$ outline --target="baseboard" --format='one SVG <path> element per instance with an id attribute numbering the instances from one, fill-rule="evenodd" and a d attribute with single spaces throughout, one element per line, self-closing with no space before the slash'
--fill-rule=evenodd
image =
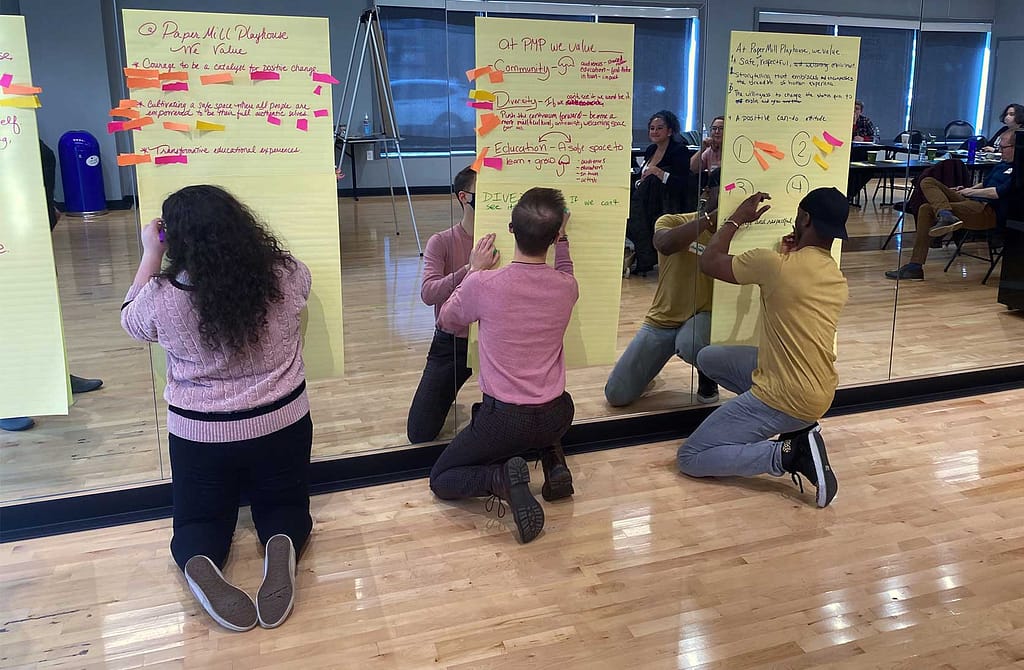
<path id="1" fill-rule="evenodd" d="M 160 482 L 122 490 L 71 496 L 59 499 L 18 504 L 0 507 L 0 543 L 169 517 L 172 503 L 170 482 Z M 1024 364 L 902 380 L 840 389 L 827 416 L 838 416 L 1007 390 L 1024 387 Z M 584 421 L 573 426 L 562 441 L 566 454 L 576 454 L 686 438 L 715 407 L 691 406 L 679 410 L 642 415 Z M 446 444 L 436 443 L 397 451 L 315 462 L 310 465 L 313 495 L 425 477 Z"/>

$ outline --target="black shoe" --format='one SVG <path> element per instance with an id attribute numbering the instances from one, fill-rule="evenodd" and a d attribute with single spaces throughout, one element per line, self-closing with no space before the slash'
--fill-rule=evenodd
<path id="1" fill-rule="evenodd" d="M 92 379 L 82 378 L 74 375 L 70 375 L 70 380 L 72 393 L 77 394 L 90 392 L 100 388 L 103 383 L 101 379 Z"/>
<path id="2" fill-rule="evenodd" d="M 522 457 L 514 457 L 501 466 L 495 473 L 492 489 L 493 496 L 498 498 L 498 517 L 503 516 L 502 500 L 507 501 L 520 535 L 521 542 L 525 544 L 536 538 L 544 527 L 544 512 L 539 502 L 537 502 L 529 488 L 529 467 Z M 488 512 L 491 508 L 492 501 L 488 501 Z"/>
<path id="3" fill-rule="evenodd" d="M 567 465 L 563 449 L 560 442 L 541 452 L 541 459 L 544 475 L 544 483 L 541 490 L 543 499 L 550 502 L 570 497 L 574 494 L 572 475 Z"/>
<path id="4" fill-rule="evenodd" d="M 803 475 L 817 488 L 816 503 L 819 508 L 824 508 L 832 502 L 838 490 L 838 483 L 829 463 L 823 439 L 820 434 L 820 427 L 816 425 L 803 430 L 791 438 L 782 441 L 782 468 L 791 474 L 793 481 L 799 485 L 802 494 L 803 487 L 799 476 Z"/>
<path id="5" fill-rule="evenodd" d="M 698 380 L 697 399 L 700 404 L 710 404 L 719 401 L 719 386 L 714 380 L 698 370 Z"/>
<path id="6" fill-rule="evenodd" d="M 907 280 L 920 281 L 924 280 L 923 266 L 917 265 L 906 264 L 896 271 L 886 271 L 885 276 L 890 279 L 899 280 Z"/>

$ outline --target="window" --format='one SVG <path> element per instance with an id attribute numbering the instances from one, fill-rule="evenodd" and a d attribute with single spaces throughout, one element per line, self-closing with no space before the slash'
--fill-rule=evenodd
<path id="1" fill-rule="evenodd" d="M 985 71 L 988 33 L 976 32 L 924 31 L 920 34 L 912 120 L 914 128 L 942 139 L 947 123 L 956 120 L 965 120 L 974 125 L 984 107 L 985 87 L 988 75 Z"/>
<path id="2" fill-rule="evenodd" d="M 379 5 L 396 117 L 405 153 L 446 151 L 475 152 L 475 111 L 465 105 L 470 87 L 463 73 L 475 66 L 474 22 L 476 16 L 624 23 L 633 24 L 635 49 L 633 131 L 634 143 L 642 147 L 648 143 L 646 124 L 649 115 L 663 108 L 677 112 L 684 130 L 694 130 L 699 102 L 696 98 L 697 10 L 686 8 L 607 7 L 596 5 L 570 5 L 516 2 L 484 2 L 476 0 L 420 1 L 393 0 Z"/>

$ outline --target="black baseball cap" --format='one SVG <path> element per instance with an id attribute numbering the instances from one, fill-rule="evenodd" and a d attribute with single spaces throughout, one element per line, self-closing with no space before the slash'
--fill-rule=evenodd
<path id="1" fill-rule="evenodd" d="M 814 189 L 800 201 L 799 208 L 810 215 L 812 225 L 820 236 L 848 240 L 846 227 L 849 211 L 849 203 L 846 195 L 834 187 Z"/>

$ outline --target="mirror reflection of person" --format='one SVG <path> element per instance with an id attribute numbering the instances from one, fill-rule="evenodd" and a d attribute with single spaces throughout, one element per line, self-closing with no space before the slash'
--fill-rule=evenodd
<path id="1" fill-rule="evenodd" d="M 702 141 L 701 150 L 690 157 L 690 171 L 695 174 L 720 168 L 722 157 L 722 143 L 724 135 L 724 128 L 725 120 L 723 116 L 717 116 L 713 119 L 710 129 L 710 136 Z"/>
<path id="2" fill-rule="evenodd" d="M 846 223 L 849 207 L 846 197 L 836 188 L 819 188 L 810 192 L 799 205 L 793 232 L 782 240 L 779 251 L 757 248 L 735 256 L 728 254 L 731 241 L 740 228 L 758 220 L 768 208 L 768 193 L 750 195 L 720 227 L 700 258 L 701 270 L 712 277 L 729 283 L 760 286 L 761 313 L 757 323 L 758 347 L 708 345 L 696 355 L 699 368 L 737 396 L 715 409 L 678 450 L 677 458 L 680 471 L 692 477 L 776 475 L 790 474 L 802 489 L 801 474 L 817 487 L 816 505 L 823 508 L 832 502 L 838 488 L 817 423 L 831 405 L 838 382 L 834 346 L 839 316 L 848 298 L 848 284 L 830 252 L 835 238 L 847 239 Z"/>
<path id="3" fill-rule="evenodd" d="M 855 101 L 853 117 L 853 141 L 860 142 L 871 142 L 875 141 L 876 130 L 871 120 L 863 114 L 864 110 L 864 105 L 861 100 Z"/>
<path id="4" fill-rule="evenodd" d="M 662 215 L 656 223 L 654 244 L 659 253 L 658 281 L 652 303 L 637 333 L 611 371 L 604 389 L 606 401 L 613 406 L 626 406 L 636 401 L 674 355 L 695 366 L 698 352 L 710 343 L 712 291 L 713 280 L 699 270 L 697 249 L 690 247 L 695 244 L 706 245 L 716 227 L 719 183 L 719 170 L 713 170 L 701 195 L 704 205 L 700 212 Z M 712 403 L 718 401 L 718 385 L 698 369 L 697 400 L 702 403 Z"/>
<path id="5" fill-rule="evenodd" d="M 1010 142 L 1014 141 L 1014 133 L 1024 126 L 1024 105 L 1014 103 L 1006 106 L 1001 114 L 1000 119 L 1004 125 L 994 134 L 986 146 L 980 149 L 985 152 L 995 152 L 999 151 L 1002 145 L 1002 139 L 1008 130 L 1010 133 Z"/>
<path id="6" fill-rule="evenodd" d="M 496 246 L 494 233 L 481 237 L 471 255 L 470 272 L 441 308 L 437 324 L 444 330 L 455 333 L 476 321 L 479 325 L 479 383 L 484 399 L 473 407 L 471 421 L 448 445 L 430 471 L 430 488 L 439 499 L 451 500 L 488 496 L 499 499 L 498 516 L 507 502 L 522 543 L 533 541 L 544 527 L 544 511 L 529 489 L 529 469 L 521 454 L 535 450 L 559 462 L 546 473 L 542 496 L 549 501 L 571 496 L 575 491 L 560 443 L 574 416 L 573 400 L 565 388 L 566 372 L 563 341 L 579 291 L 574 275 L 566 228 L 570 217 L 562 192 L 548 188 L 531 188 L 520 197 L 512 212 L 509 228 L 516 242 L 512 262 L 500 269 L 488 271 Z M 552 244 L 555 248 L 553 268 L 545 260 Z"/>
<path id="7" fill-rule="evenodd" d="M 166 389 L 168 445 L 172 471 L 173 517 L 172 555 L 198 602 L 216 622 L 232 631 L 277 627 L 290 615 L 294 601 L 296 561 L 313 527 L 309 511 L 309 463 L 313 433 L 303 363 L 301 320 L 310 292 L 311 276 L 307 266 L 287 252 L 246 206 L 218 186 L 188 186 L 170 195 L 162 205 L 162 219 L 153 220 L 142 232 L 143 256 L 121 311 L 121 326 L 134 339 L 161 344 L 167 359 Z M 230 550 L 242 490 L 248 494 L 255 531 L 265 549 L 264 578 L 254 601 L 246 592 L 227 581 L 221 572 Z"/>
<path id="8" fill-rule="evenodd" d="M 436 439 L 441 431 L 458 392 L 473 373 L 467 364 L 468 328 L 450 334 L 436 326 L 424 370 L 412 401 L 407 420 L 407 436 L 411 443 L 429 442 Z M 434 307 L 435 322 L 443 304 L 467 275 L 470 269 L 470 255 L 474 245 L 473 236 L 475 209 L 476 171 L 466 166 L 453 179 L 453 190 L 455 198 L 462 208 L 462 216 L 458 224 L 431 236 L 424 251 L 421 297 L 424 303 Z M 490 269 L 501 261 L 496 249 L 491 262 L 481 269 Z"/>
<path id="9" fill-rule="evenodd" d="M 636 188 L 631 197 L 627 236 L 634 246 L 635 254 L 635 265 L 631 273 L 644 275 L 655 267 L 658 259 L 653 243 L 654 223 L 661 214 L 685 211 L 686 191 L 689 177 L 691 150 L 677 137 L 680 130 L 678 118 L 672 111 L 662 110 L 652 115 L 648 122 L 648 130 L 651 143 L 646 149 Z"/>

